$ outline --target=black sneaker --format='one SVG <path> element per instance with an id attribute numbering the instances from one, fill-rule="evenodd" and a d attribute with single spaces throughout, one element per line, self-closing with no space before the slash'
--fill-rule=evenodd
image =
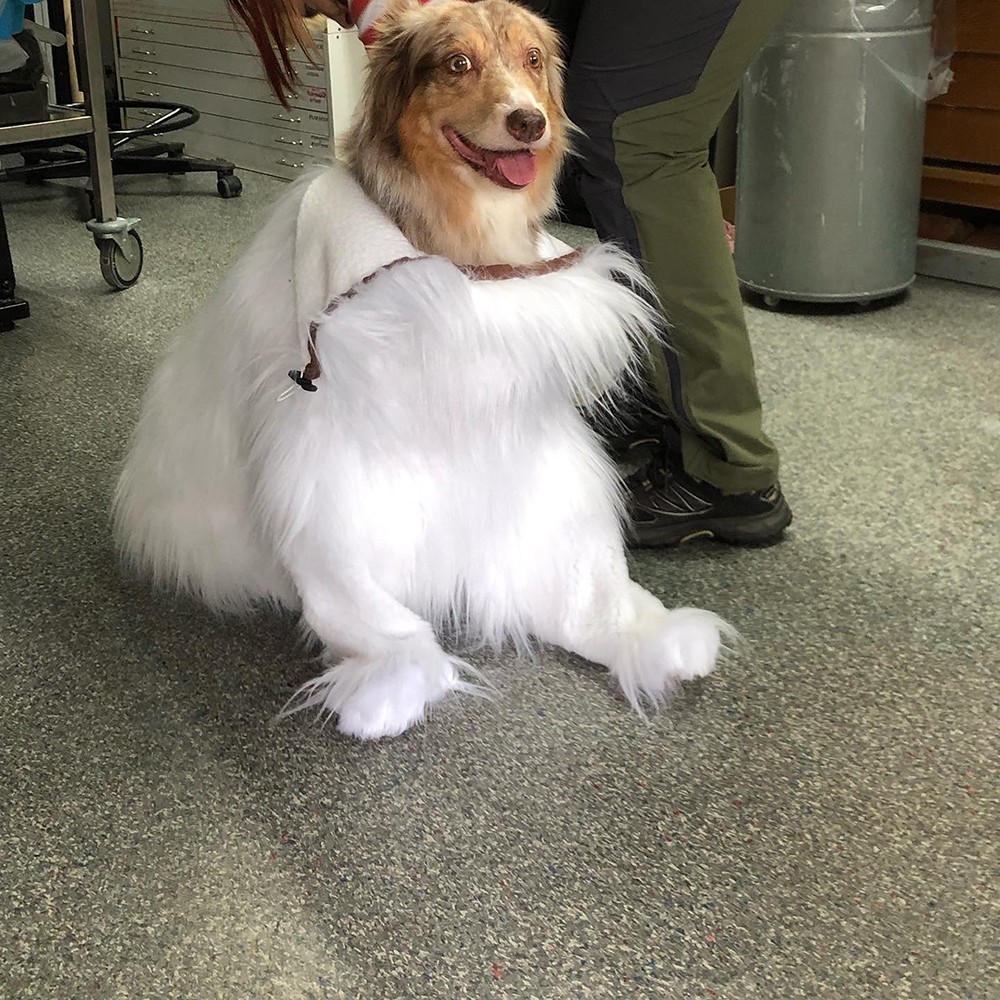
<path id="1" fill-rule="evenodd" d="M 713 486 L 695 479 L 680 470 L 669 469 L 653 459 L 626 475 L 632 544 L 639 547 L 670 546 L 701 538 L 712 538 L 726 543 L 763 546 L 777 542 L 792 520 L 792 513 L 778 484 L 760 490 L 736 494 L 727 494 Z"/>

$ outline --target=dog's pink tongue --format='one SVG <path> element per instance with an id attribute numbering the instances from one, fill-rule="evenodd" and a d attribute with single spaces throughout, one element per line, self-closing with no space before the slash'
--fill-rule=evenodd
<path id="1" fill-rule="evenodd" d="M 533 181 L 537 173 L 537 164 L 534 156 L 528 149 L 514 152 L 496 154 L 496 167 L 506 180 L 511 184 L 518 187 L 525 187 Z"/>

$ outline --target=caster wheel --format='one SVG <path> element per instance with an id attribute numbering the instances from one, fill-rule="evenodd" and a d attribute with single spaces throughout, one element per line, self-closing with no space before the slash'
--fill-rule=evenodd
<path id="1" fill-rule="evenodd" d="M 131 230 L 125 237 L 126 248 L 124 251 L 115 240 L 109 238 L 101 241 L 100 250 L 100 261 L 102 274 L 108 285 L 117 290 L 122 290 L 133 286 L 139 278 L 143 264 L 143 248 L 139 234 Z"/>
<path id="2" fill-rule="evenodd" d="M 238 197 L 242 193 L 243 186 L 240 178 L 232 174 L 225 174 L 218 177 L 217 188 L 220 197 L 226 199 Z"/>
<path id="3" fill-rule="evenodd" d="M 780 308 L 781 303 L 781 299 L 773 295 L 766 294 L 762 298 L 763 305 L 769 310 L 776 311 Z"/>

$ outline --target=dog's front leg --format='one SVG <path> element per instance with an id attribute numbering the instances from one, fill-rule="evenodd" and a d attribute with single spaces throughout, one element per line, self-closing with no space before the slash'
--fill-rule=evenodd
<path id="1" fill-rule="evenodd" d="M 709 674 L 726 648 L 726 641 L 735 639 L 735 631 L 712 612 L 688 607 L 668 610 L 659 599 L 629 578 L 622 546 L 609 540 L 605 546 L 593 546 L 578 555 L 555 591 L 538 604 L 545 611 L 535 620 L 535 635 L 609 668 L 633 708 L 641 714 L 645 705 L 659 706 L 677 683 Z"/>
<path id="2" fill-rule="evenodd" d="M 323 643 L 325 655 L 335 662 L 326 672 L 300 687 L 281 715 L 315 707 L 321 717 L 336 716 L 339 731 L 365 740 L 397 735 L 425 719 L 428 708 L 452 690 L 479 691 L 460 677 L 466 665 L 446 653 L 440 646 L 430 625 L 375 584 L 362 568 L 336 565 L 313 552 L 290 569 L 301 596 L 303 624 Z"/>

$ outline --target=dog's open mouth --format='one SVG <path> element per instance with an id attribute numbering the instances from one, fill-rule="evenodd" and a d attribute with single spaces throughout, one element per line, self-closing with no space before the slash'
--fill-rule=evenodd
<path id="1" fill-rule="evenodd" d="M 534 154 L 530 149 L 508 150 L 488 150 L 477 146 L 466 139 L 450 126 L 445 126 L 442 130 L 445 137 L 454 150 L 472 167 L 488 179 L 500 186 L 512 189 L 520 189 L 529 185 L 536 177 L 538 168 Z"/>

